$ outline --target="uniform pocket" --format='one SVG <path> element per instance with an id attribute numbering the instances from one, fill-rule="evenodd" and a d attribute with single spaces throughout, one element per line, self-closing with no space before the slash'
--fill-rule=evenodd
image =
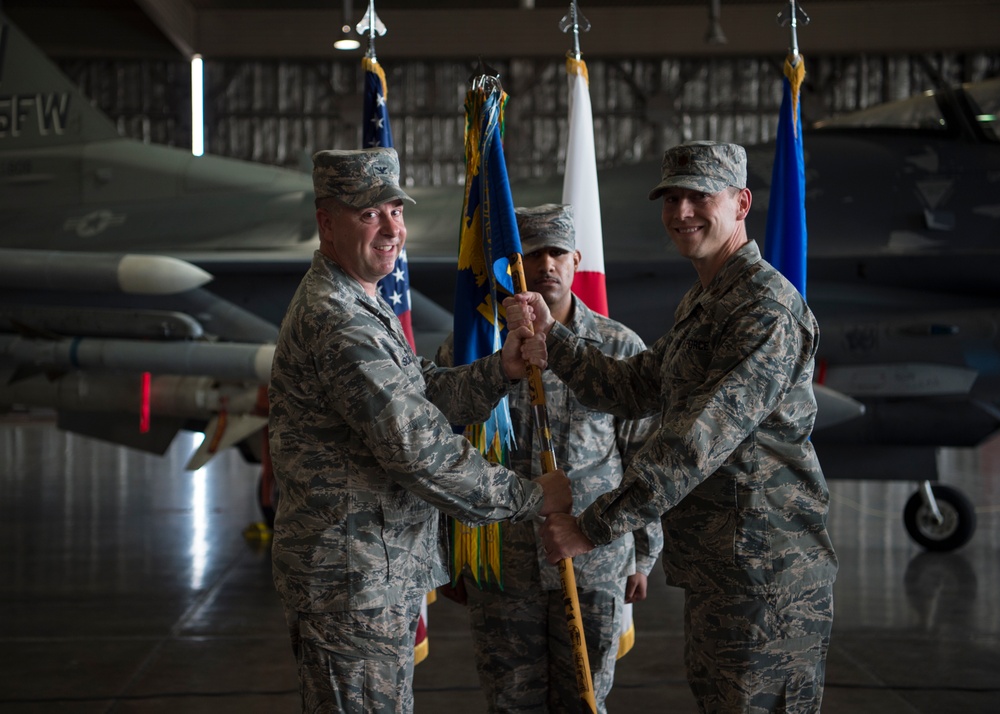
<path id="1" fill-rule="evenodd" d="M 744 509 L 737 512 L 737 520 L 734 536 L 734 562 L 737 568 L 744 572 L 748 583 L 752 585 L 769 585 L 774 582 L 768 513 L 759 509 Z"/>

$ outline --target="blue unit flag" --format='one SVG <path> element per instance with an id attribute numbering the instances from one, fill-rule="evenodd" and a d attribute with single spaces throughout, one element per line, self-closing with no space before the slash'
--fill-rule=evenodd
<path id="1" fill-rule="evenodd" d="M 764 247 L 764 258 L 782 273 L 805 297 L 806 287 L 807 231 L 805 207 L 805 171 L 801 119 L 798 109 L 799 89 L 805 74 L 804 60 L 800 54 L 794 66 L 790 59 L 786 59 L 783 83 L 783 98 L 780 110 Z"/>

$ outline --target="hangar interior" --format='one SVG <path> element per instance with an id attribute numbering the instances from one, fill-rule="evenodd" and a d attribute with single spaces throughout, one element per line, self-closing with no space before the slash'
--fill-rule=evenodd
<path id="1" fill-rule="evenodd" d="M 231 447 L 192 472 L 184 464 L 203 436 L 184 430 L 160 457 L 60 430 L 53 410 L 16 407 L 0 416 L 0 515 L 10 534 L 3 552 L 0 707 L 9 712 L 262 712 L 297 710 L 295 669 L 270 573 L 268 541 L 257 528 L 259 468 Z M 346 10 L 357 23 L 367 2 L 234 0 L 3 0 L 1 8 L 129 138 L 186 149 L 191 144 L 190 56 L 204 56 L 207 152 L 296 170 L 316 148 L 356 148 L 361 139 L 361 50 L 341 54 L 330 48 Z M 841 562 L 824 712 L 996 712 L 1000 704 L 1000 444 L 994 436 L 971 448 L 939 448 L 934 455 L 943 481 L 963 491 L 975 507 L 976 531 L 969 542 L 951 553 L 925 551 L 908 536 L 901 514 L 917 483 L 905 481 L 831 480 L 830 529 Z M 787 3 L 762 0 L 633 2 L 580 2 L 593 27 L 579 40 L 589 69 L 598 165 L 606 169 L 656 159 L 665 147 L 693 137 L 757 145 L 774 139 L 789 32 L 774 20 Z M 566 0 L 377 0 L 376 8 L 390 31 L 375 42 L 386 76 L 397 148 L 407 186 L 446 187 L 463 183 L 463 100 L 469 76 L 481 58 L 499 72 L 509 98 L 505 144 L 512 180 L 529 181 L 556 178 L 564 168 L 567 127 L 564 59 L 572 41 L 557 29 Z M 812 20 L 797 32 L 807 69 L 801 104 L 804 124 L 952 84 L 1000 77 L 1000 3 L 978 0 L 947 2 L 812 0 L 803 4 Z M 681 593 L 665 586 L 659 565 L 650 577 L 650 596 L 636 608 L 637 644 L 619 665 L 609 710 L 695 712 L 683 673 Z M 429 607 L 429 656 L 415 668 L 416 712 L 486 712 L 472 662 L 472 646 L 462 608 L 442 598 Z"/>

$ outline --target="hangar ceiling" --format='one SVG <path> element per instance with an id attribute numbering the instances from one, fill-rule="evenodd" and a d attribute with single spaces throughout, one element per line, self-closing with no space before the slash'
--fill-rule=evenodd
<path id="1" fill-rule="evenodd" d="M 50 55 L 64 57 L 178 57 L 199 53 L 208 58 L 266 57 L 305 58 L 346 55 L 331 49 L 348 6 L 351 26 L 358 23 L 368 4 L 365 0 L 0 0 L 1 9 Z M 778 11 L 787 12 L 788 2 L 774 0 L 582 0 L 578 6 L 594 27 L 580 38 L 584 57 L 736 55 L 757 55 L 786 51 L 790 32 L 776 23 Z M 376 0 L 376 10 L 390 31 L 375 43 L 378 57 L 536 57 L 565 52 L 573 42 L 557 29 L 570 4 L 568 0 Z M 810 0 L 800 3 L 813 21 L 798 31 L 803 53 L 852 54 L 864 53 L 977 51 L 1000 47 L 996 28 L 1000 26 L 1000 0 Z M 708 43 L 711 5 L 720 6 L 719 27 L 727 40 L 724 44 Z"/>

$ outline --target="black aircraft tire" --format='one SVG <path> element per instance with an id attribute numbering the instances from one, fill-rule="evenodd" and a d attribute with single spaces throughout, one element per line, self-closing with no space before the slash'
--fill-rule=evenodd
<path id="1" fill-rule="evenodd" d="M 944 521 L 939 524 L 935 522 L 931 511 L 923 502 L 920 492 L 914 493 L 906 503 L 903 516 L 906 530 L 914 541 L 929 551 L 945 552 L 954 550 L 966 544 L 972 537 L 976 528 L 976 516 L 973 504 L 962 492 L 952 487 L 940 484 L 930 486 Z"/>

